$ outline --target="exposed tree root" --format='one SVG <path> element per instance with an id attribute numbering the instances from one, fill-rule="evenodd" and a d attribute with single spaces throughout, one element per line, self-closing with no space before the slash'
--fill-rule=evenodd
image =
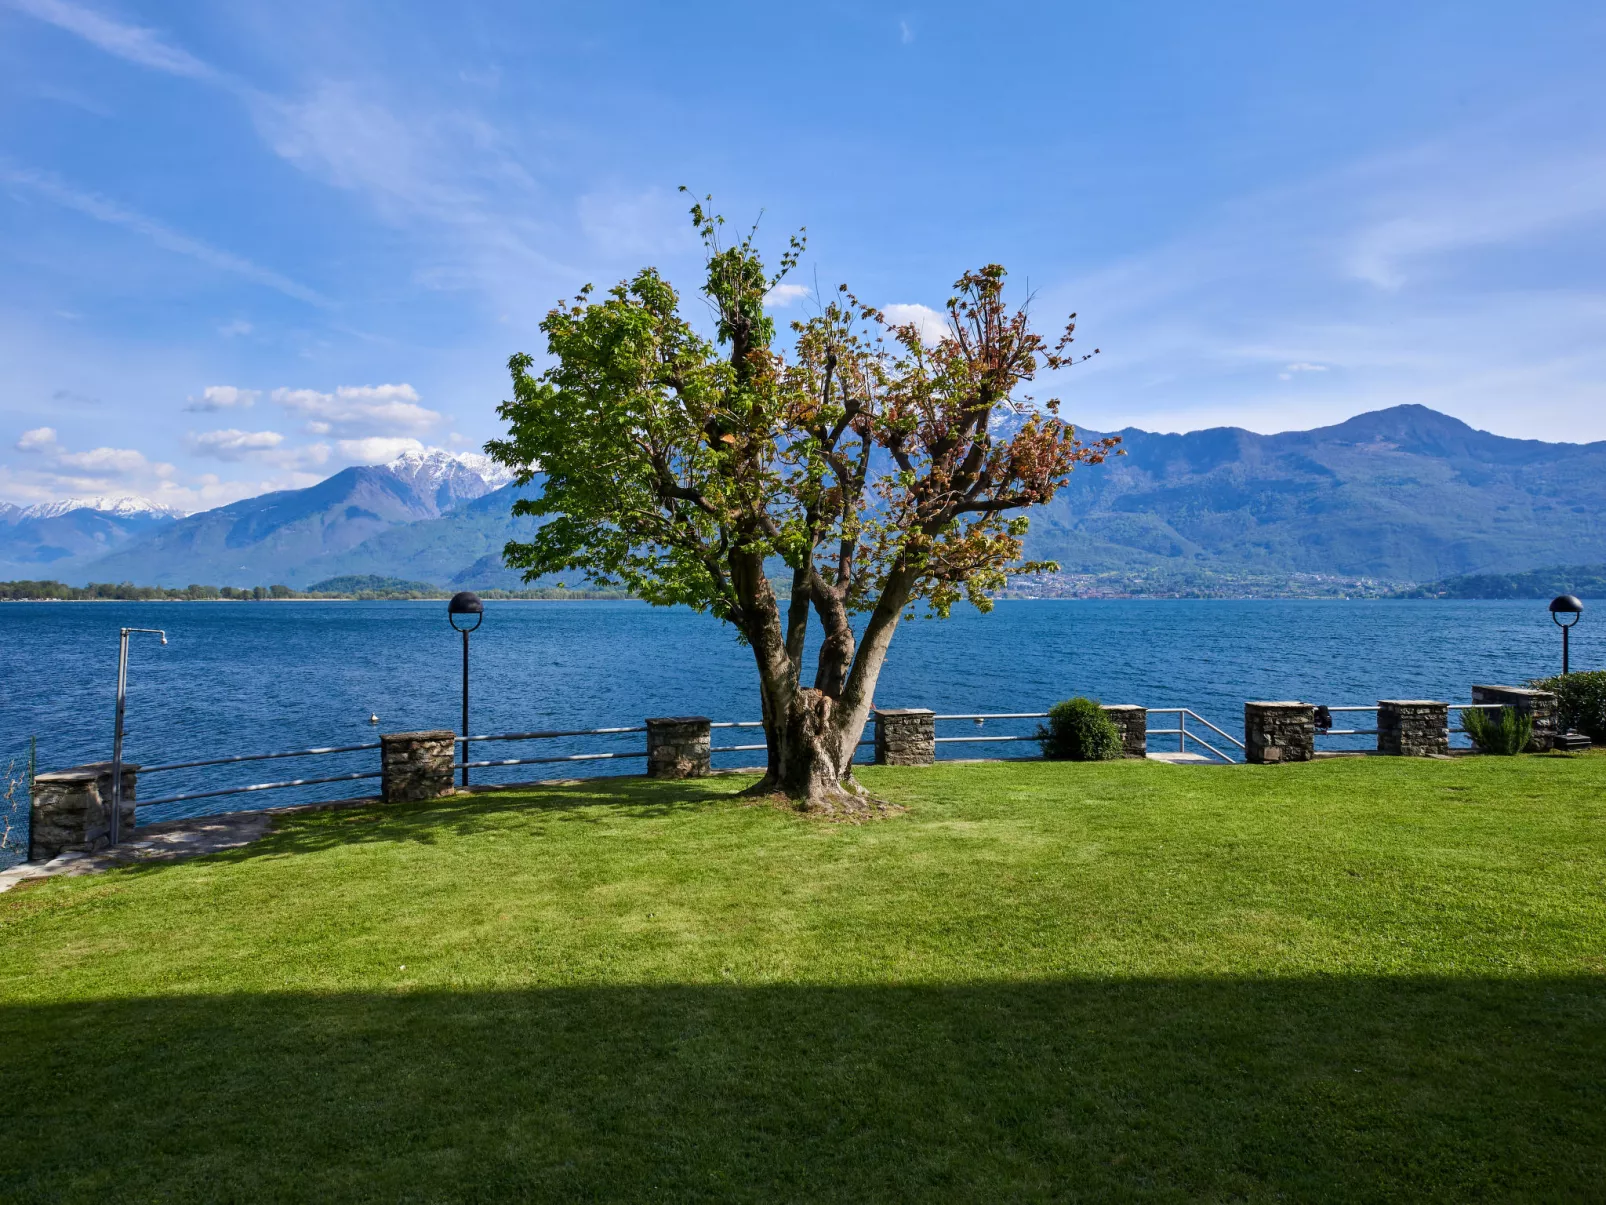
<path id="1" fill-rule="evenodd" d="M 845 823 L 859 823 L 884 818 L 903 813 L 906 808 L 872 796 L 857 780 L 850 776 L 835 786 L 814 790 L 810 794 L 794 796 L 780 789 L 772 777 L 768 776 L 739 793 L 739 797 L 751 798 L 786 811 L 825 821 Z"/>

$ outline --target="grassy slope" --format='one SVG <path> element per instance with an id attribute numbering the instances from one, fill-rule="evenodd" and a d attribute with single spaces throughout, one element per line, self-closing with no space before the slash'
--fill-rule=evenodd
<path id="1" fill-rule="evenodd" d="M 818 824 L 730 798 L 740 782 L 597 784 L 381 810 L 304 815 L 250 850 L 198 862 L 41 884 L 0 898 L 0 1198 L 330 1199 L 432 1200 L 515 1196 L 701 1199 L 1438 1197 L 1444 1200 L 1591 1197 L 1606 1177 L 1606 756 L 1427 762 L 1373 759 L 1276 768 L 1028 764 L 867 771 L 868 784 L 909 812 L 862 828 Z"/>

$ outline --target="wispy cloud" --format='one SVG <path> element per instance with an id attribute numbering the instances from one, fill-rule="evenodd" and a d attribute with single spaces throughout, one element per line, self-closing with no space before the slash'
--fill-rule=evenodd
<path id="1" fill-rule="evenodd" d="M 169 74 L 213 82 L 221 78 L 215 70 L 186 51 L 165 41 L 152 29 L 125 24 L 96 11 L 60 0 L 6 0 L 13 8 L 82 38 L 108 53 L 133 63 Z"/>
<path id="2" fill-rule="evenodd" d="M 22 190 L 98 221 L 121 227 L 141 236 L 167 251 L 186 256 L 209 266 L 244 278 L 311 305 L 326 308 L 332 303 L 313 290 L 247 259 L 185 235 L 159 222 L 97 194 L 73 188 L 52 173 L 0 163 L 0 183 Z"/>

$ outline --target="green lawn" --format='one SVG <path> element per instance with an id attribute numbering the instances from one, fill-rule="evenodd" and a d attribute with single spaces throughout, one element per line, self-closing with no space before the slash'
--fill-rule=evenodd
<path id="1" fill-rule="evenodd" d="M 1606 1187 L 1606 757 L 1440 760 L 1363 759 L 1269 768 L 1024 763 L 865 771 L 867 785 L 908 811 L 861 827 L 819 823 L 733 798 L 746 779 L 602 783 L 289 818 L 263 843 L 205 860 L 34 884 L 0 897 L 0 1200 L 997 1199 L 1603 1199 Z"/>

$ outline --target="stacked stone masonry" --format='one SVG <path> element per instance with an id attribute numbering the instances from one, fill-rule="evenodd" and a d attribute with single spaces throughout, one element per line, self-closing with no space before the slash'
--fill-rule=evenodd
<path id="1" fill-rule="evenodd" d="M 1534 689 L 1495 685 L 1474 685 L 1471 690 L 1472 702 L 1476 704 L 1496 704 L 1512 707 L 1517 712 L 1531 716 L 1534 732 L 1526 751 L 1543 752 L 1553 749 L 1560 730 L 1558 700 L 1554 693 Z"/>
<path id="2" fill-rule="evenodd" d="M 929 765 L 935 762 L 935 737 L 934 712 L 928 709 L 890 709 L 875 711 L 875 732 L 874 743 L 875 763 L 879 765 Z"/>
<path id="3" fill-rule="evenodd" d="M 711 770 L 711 721 L 705 717 L 663 717 L 646 719 L 649 777 L 674 779 L 707 776 Z"/>
<path id="4" fill-rule="evenodd" d="M 1381 700 L 1379 704 L 1377 728 L 1377 751 L 1382 754 L 1419 757 L 1447 756 L 1449 750 L 1448 705 L 1444 702 L 1420 700 Z"/>
<path id="5" fill-rule="evenodd" d="M 454 764 L 457 745 L 455 734 L 447 729 L 420 732 L 387 734 L 381 736 L 382 799 L 387 803 L 412 802 L 454 794 Z"/>
<path id="6" fill-rule="evenodd" d="M 1246 702 L 1244 712 L 1245 749 L 1247 761 L 1258 765 L 1311 760 L 1315 752 L 1315 705 L 1292 701 Z"/>
<path id="7" fill-rule="evenodd" d="M 1145 758 L 1147 754 L 1147 712 L 1145 708 L 1134 705 L 1105 705 L 1102 709 L 1115 724 L 1121 735 L 1122 755 L 1130 758 Z"/>
<path id="8" fill-rule="evenodd" d="M 104 762 L 36 775 L 30 816 L 29 862 L 45 862 L 65 852 L 91 852 L 109 846 L 112 808 L 112 763 Z M 135 801 L 138 766 L 126 764 L 122 767 L 123 788 L 121 828 L 124 834 L 132 834 L 135 826 Z"/>

